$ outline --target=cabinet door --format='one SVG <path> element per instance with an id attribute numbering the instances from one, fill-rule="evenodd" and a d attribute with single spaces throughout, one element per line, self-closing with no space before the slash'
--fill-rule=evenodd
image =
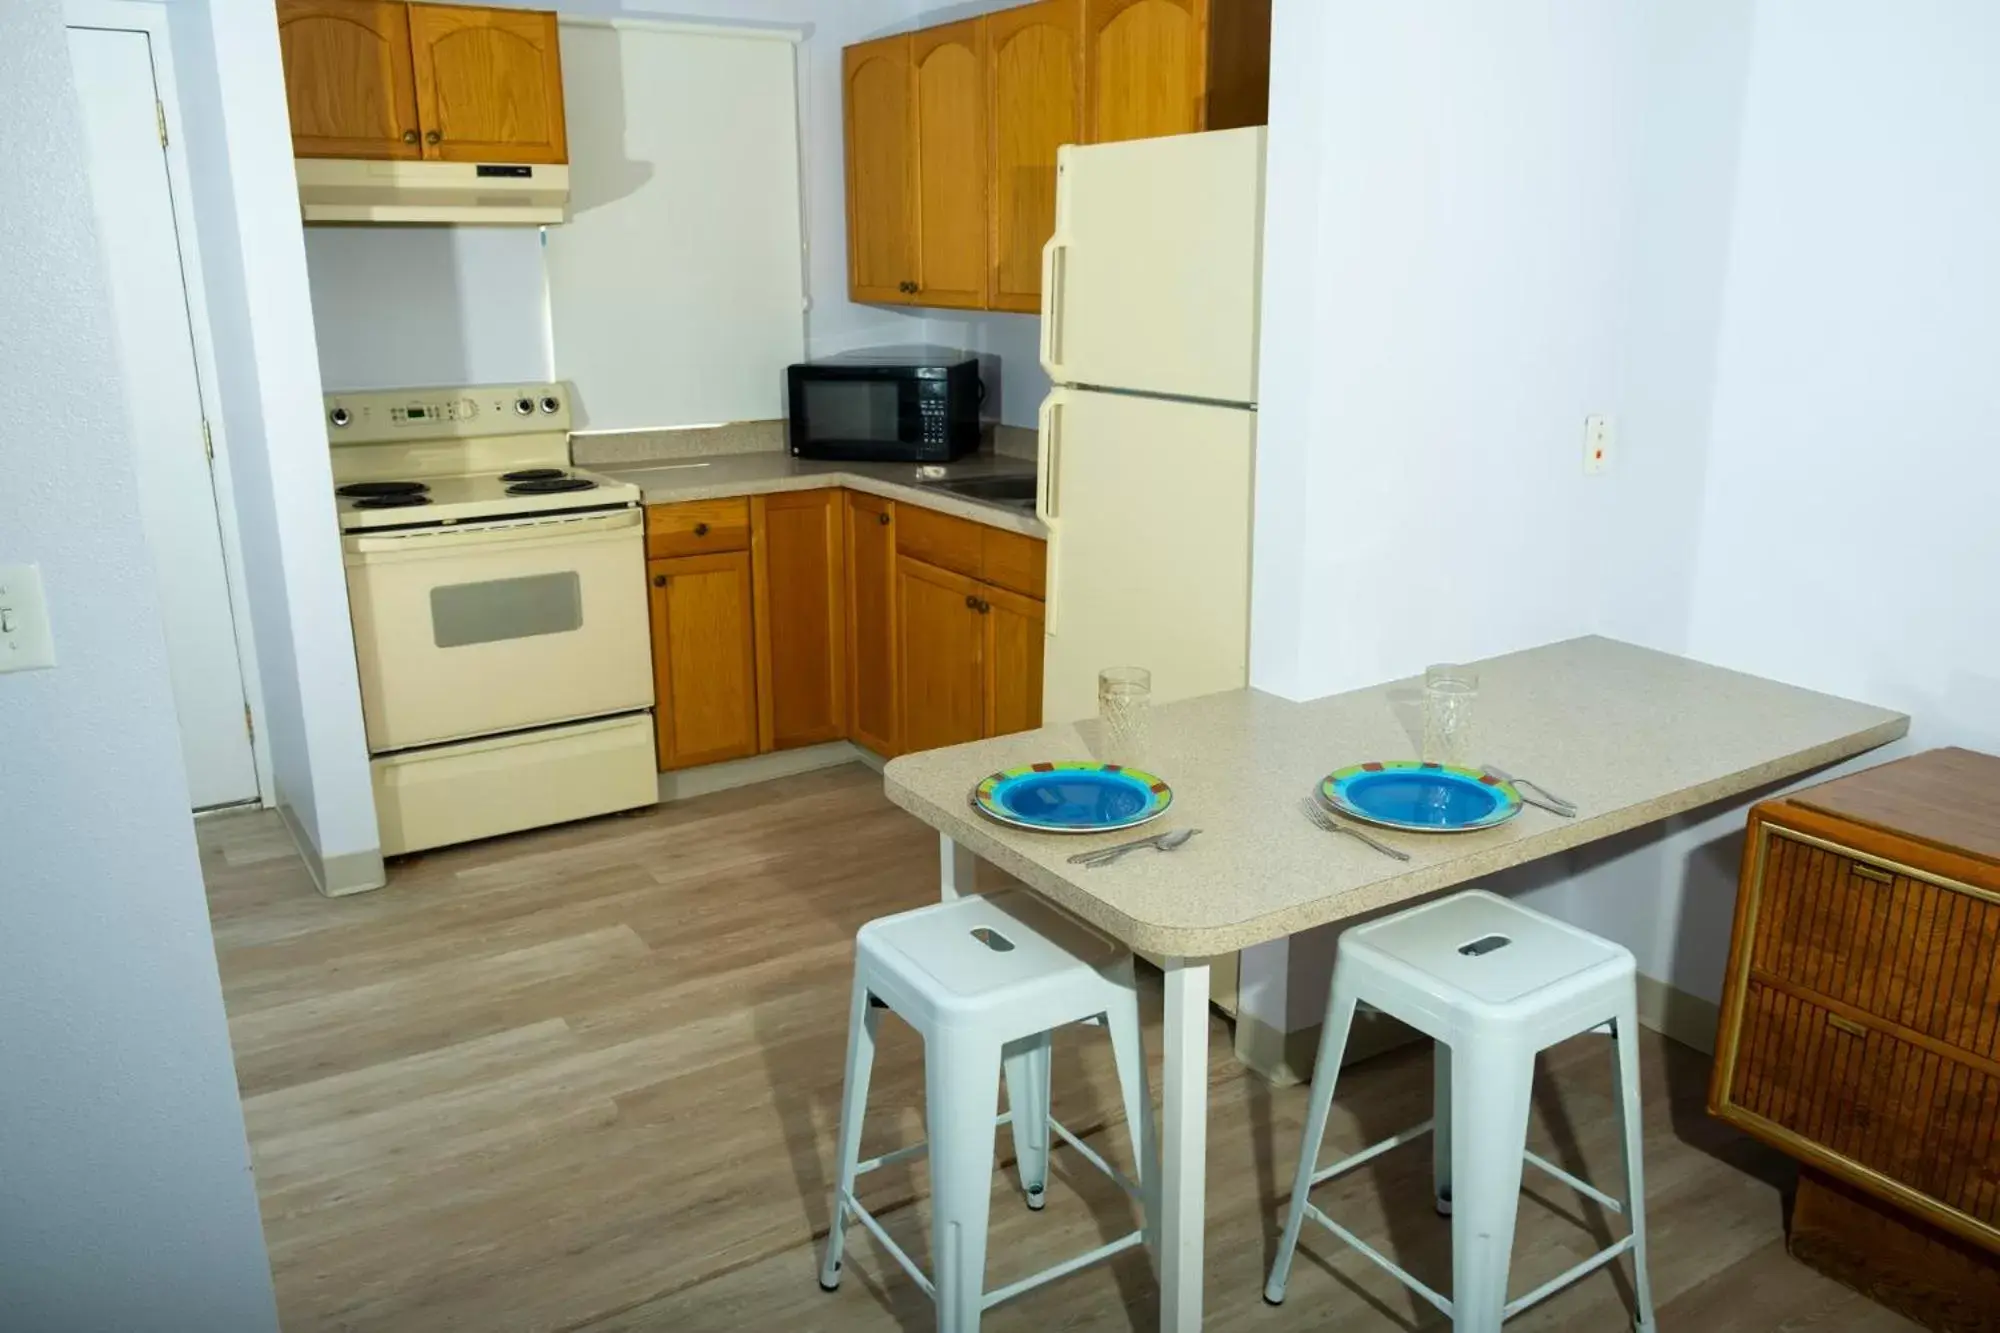
<path id="1" fill-rule="evenodd" d="M 843 58 L 849 277 L 850 299 L 859 302 L 910 304 L 914 299 L 916 223 L 914 129 L 910 36 L 901 35 L 845 48 Z"/>
<path id="2" fill-rule="evenodd" d="M 754 755 L 758 750 L 752 571 L 750 552 L 739 551 L 650 561 L 649 568 L 659 761 L 662 771 Z"/>
<path id="3" fill-rule="evenodd" d="M 407 5 L 376 0 L 277 0 L 277 18 L 295 157 L 418 158 L 421 154 Z"/>
<path id="4" fill-rule="evenodd" d="M 568 161 L 556 14 L 536 11 L 415 4 L 408 8 L 424 157 L 437 160 L 509 163 L 562 163 Z"/>
<path id="5" fill-rule="evenodd" d="M 980 584 L 961 575 L 900 556 L 898 563 L 897 623 L 900 648 L 899 686 L 902 698 L 901 740 L 903 752 L 914 752 L 979 739 L 985 732 L 986 720 L 984 647 L 987 621 L 978 609 Z"/>
<path id="6" fill-rule="evenodd" d="M 846 491 L 846 564 L 848 609 L 847 668 L 849 695 L 849 735 L 854 742 L 886 757 L 898 754 L 899 716 L 895 622 L 896 580 L 896 507 L 892 501 L 859 492 Z"/>
<path id="7" fill-rule="evenodd" d="M 985 584 L 979 593 L 985 627 L 986 711 L 984 735 L 991 737 L 1040 727 L 1043 689 L 1044 603 Z"/>
<path id="8" fill-rule="evenodd" d="M 1100 143 L 1194 132 L 1204 128 L 1208 0 L 1085 0 L 1084 34 L 1085 142 Z"/>
<path id="9" fill-rule="evenodd" d="M 1057 147 L 1081 141 L 1081 63 L 1078 52 L 1082 0 L 1041 0 L 987 16 L 987 77 L 991 125 L 989 308 L 1034 313 L 1040 310 L 1041 254 L 1054 226 Z"/>
<path id="10" fill-rule="evenodd" d="M 841 491 L 828 489 L 752 497 L 751 515 L 760 748 L 769 751 L 841 739 L 847 733 L 845 541 Z"/>
<path id="11" fill-rule="evenodd" d="M 922 305 L 979 309 L 986 301 L 988 211 L 986 198 L 987 106 L 984 83 L 984 21 L 975 19 L 928 28 L 913 34 L 911 50 L 916 92 L 916 171 L 918 195 L 917 298 Z"/>

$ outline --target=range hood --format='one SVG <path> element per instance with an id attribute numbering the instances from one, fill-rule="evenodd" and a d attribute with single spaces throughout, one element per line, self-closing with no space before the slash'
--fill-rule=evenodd
<path id="1" fill-rule="evenodd" d="M 462 224 L 535 225 L 564 222 L 569 191 L 568 166 L 543 164 L 480 164 L 459 162 L 301 158 L 294 161 L 305 223 Z"/>

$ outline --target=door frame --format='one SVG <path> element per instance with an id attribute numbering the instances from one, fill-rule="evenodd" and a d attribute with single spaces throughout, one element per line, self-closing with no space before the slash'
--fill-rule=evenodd
<path id="1" fill-rule="evenodd" d="M 64 27 L 140 32 L 148 36 L 157 96 L 166 124 L 165 155 L 201 408 L 212 451 L 210 474 L 238 661 L 250 717 L 251 747 L 260 804 L 267 809 L 275 805 L 265 706 L 243 573 L 244 568 L 232 473 L 220 400 L 213 339 L 199 250 L 166 5 L 162 0 L 63 0 Z"/>

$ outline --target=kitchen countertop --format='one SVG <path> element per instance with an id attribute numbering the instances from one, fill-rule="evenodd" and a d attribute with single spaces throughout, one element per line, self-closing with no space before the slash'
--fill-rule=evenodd
<path id="1" fill-rule="evenodd" d="M 639 486 L 646 505 L 832 487 L 846 487 L 1038 538 L 1046 538 L 1048 532 L 1031 511 L 960 496 L 918 482 L 916 464 L 835 462 L 794 459 L 788 452 L 768 451 L 668 460 L 637 465 L 592 467 L 591 471 Z M 947 479 L 1035 476 L 1032 460 L 982 451 L 945 466 Z"/>
<path id="2" fill-rule="evenodd" d="M 1369 830 L 1412 856 L 1403 863 L 1310 824 L 1296 807 L 1325 774 L 1355 762 L 1413 757 L 1421 730 L 1421 681 L 1415 678 L 1299 704 L 1251 689 L 1231 691 L 1153 708 L 1144 765 L 1174 788 L 1173 808 L 1152 830 L 1197 826 L 1203 833 L 1174 854 L 1137 853 L 1097 871 L 1070 865 L 1067 855 L 1136 835 L 1047 835 L 1004 829 L 969 808 L 969 788 L 991 772 L 1044 760 L 1092 758 L 1095 719 L 899 757 L 885 768 L 885 791 L 896 804 L 1133 948 L 1191 959 L 1221 954 L 1405 901 L 1809 772 L 1904 736 L 1909 719 L 1902 714 L 1603 638 L 1589 636 L 1483 661 L 1473 730 L 1480 756 L 1578 803 L 1578 818 L 1564 819 L 1531 806 L 1495 829 L 1447 835 Z"/>

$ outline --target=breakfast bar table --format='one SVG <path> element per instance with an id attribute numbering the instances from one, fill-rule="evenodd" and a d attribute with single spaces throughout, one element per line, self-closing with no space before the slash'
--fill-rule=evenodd
<path id="1" fill-rule="evenodd" d="M 1161 827 L 1199 827 L 1203 834 L 1172 854 L 1142 853 L 1095 871 L 1069 863 L 1071 853 L 1124 840 L 1120 835 L 1057 836 L 990 823 L 970 806 L 967 793 L 987 773 L 1042 761 L 1092 758 L 1093 720 L 898 757 L 884 771 L 889 799 L 940 831 L 942 892 L 947 899 L 972 890 L 976 859 L 984 859 L 1131 948 L 1165 957 L 1159 1268 L 1162 1329 L 1184 1333 L 1201 1327 L 1206 1143 L 1208 958 L 1421 898 L 1483 876 L 1786 780 L 1896 740 L 1909 728 L 1901 714 L 1611 640 L 1588 636 L 1483 661 L 1473 745 L 1476 758 L 1551 787 L 1579 807 L 1573 820 L 1532 807 L 1492 829 L 1444 835 L 1379 833 L 1411 855 L 1405 863 L 1313 826 L 1297 805 L 1331 771 L 1356 762 L 1413 758 L 1421 708 L 1419 683 L 1407 680 L 1299 704 L 1247 689 L 1156 707 L 1148 728 L 1144 766 L 1170 784 L 1175 800 Z"/>

